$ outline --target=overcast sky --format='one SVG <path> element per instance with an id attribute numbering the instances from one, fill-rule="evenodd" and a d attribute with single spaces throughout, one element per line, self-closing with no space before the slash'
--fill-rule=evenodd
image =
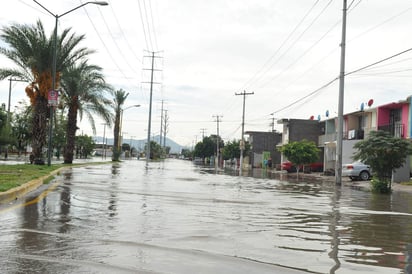
<path id="1" fill-rule="evenodd" d="M 246 112 L 245 131 L 270 131 L 272 119 L 291 118 L 308 119 L 312 116 L 324 119 L 327 109 L 332 117 L 337 115 L 339 82 L 335 81 L 325 88 L 321 88 L 339 76 L 343 0 L 120 0 L 116 1 L 110 0 L 108 6 L 88 5 L 59 18 L 59 31 L 70 28 L 78 34 L 86 34 L 86 40 L 82 45 L 98 51 L 90 58 L 91 62 L 104 68 L 107 82 L 130 93 L 125 107 L 140 104 L 141 108 L 130 108 L 124 111 L 123 128 L 126 138 L 143 139 L 147 137 L 149 105 L 150 57 L 155 51 L 155 83 L 153 91 L 152 133 L 159 135 L 162 99 L 169 118 L 167 136 L 182 145 L 190 146 L 202 138 L 202 128 L 205 135 L 216 134 L 217 128 L 215 116 L 220 115 L 219 133 L 225 141 L 241 138 L 242 106 L 243 98 L 234 94 L 244 92 L 255 93 L 246 97 Z M 350 72 L 396 54 L 412 48 L 412 2 L 407 0 L 348 0 L 346 72 Z M 412 52 L 407 52 L 389 60 L 346 77 L 344 108 L 345 113 L 359 110 L 361 104 L 373 99 L 375 106 L 406 99 L 412 92 Z M 8 26 L 11 22 L 33 24 L 40 18 L 49 34 L 53 30 L 55 19 L 31 0 L 15 0 L 3 3 L 0 12 L 0 27 Z M 37 0 L 53 13 L 59 15 L 85 2 L 74 0 Z M 25 84 L 13 82 L 11 110 L 20 100 L 26 99 L 24 91 Z M 9 81 L 0 81 L 0 102 L 7 104 Z M 87 121 L 81 121 L 79 133 L 93 135 Z M 96 117 L 97 136 L 103 136 L 103 123 Z M 1 67 L 12 66 L 4 57 L 0 57 Z M 114 130 L 106 128 L 107 137 L 112 137 Z"/>

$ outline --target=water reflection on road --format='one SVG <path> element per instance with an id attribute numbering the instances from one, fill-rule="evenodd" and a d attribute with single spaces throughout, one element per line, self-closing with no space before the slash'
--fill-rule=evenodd
<path id="1" fill-rule="evenodd" d="M 344 186 L 338 188 L 331 182 L 296 180 L 278 180 L 265 173 L 258 174 L 263 178 L 234 176 L 203 167 L 195 166 L 188 162 L 177 160 L 169 160 L 159 163 L 150 163 L 148 167 L 141 161 L 126 161 L 119 164 L 94 165 L 65 171 L 58 177 L 59 185 L 42 200 L 13 208 L 4 206 L 0 208 L 0 273 L 298 273 L 302 272 L 321 273 L 411 273 L 412 237 L 412 195 L 405 193 L 395 193 L 389 196 L 371 194 Z"/>

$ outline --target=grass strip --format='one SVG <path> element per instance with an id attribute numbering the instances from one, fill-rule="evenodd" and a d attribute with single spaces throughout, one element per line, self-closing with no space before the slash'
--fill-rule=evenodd
<path id="1" fill-rule="evenodd" d="M 48 175 L 52 172 L 62 167 L 77 167 L 87 165 L 95 165 L 108 164 L 112 162 L 92 162 L 90 163 L 61 164 L 43 165 L 22 164 L 10 165 L 0 165 L 0 192 L 4 192 L 11 189 L 22 185 L 32 180 Z M 51 177 L 45 180 L 44 183 L 48 183 L 53 179 L 53 175 Z"/>
<path id="2" fill-rule="evenodd" d="M 49 174 L 53 171 L 67 165 L 59 164 L 49 166 L 45 165 L 15 164 L 17 165 L 0 165 L 0 192 L 4 192 L 8 190 L 22 185 L 32 180 Z"/>

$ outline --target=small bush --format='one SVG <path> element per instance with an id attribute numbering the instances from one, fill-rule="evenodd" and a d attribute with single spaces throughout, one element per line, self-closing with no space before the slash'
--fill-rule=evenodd
<path id="1" fill-rule="evenodd" d="M 386 180 L 380 180 L 376 178 L 374 178 L 369 182 L 371 182 L 372 190 L 372 192 L 385 194 L 390 193 L 391 193 L 391 189 L 389 186 L 389 182 Z"/>

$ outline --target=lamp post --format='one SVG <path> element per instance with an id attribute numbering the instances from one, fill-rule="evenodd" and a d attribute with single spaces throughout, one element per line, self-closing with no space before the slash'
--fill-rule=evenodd
<path id="1" fill-rule="evenodd" d="M 94 4 L 104 6 L 109 4 L 104 1 L 92 1 L 84 3 L 60 15 L 54 14 L 36 0 L 32 0 L 42 8 L 48 13 L 54 17 L 55 17 L 54 40 L 53 52 L 52 69 L 52 90 L 48 93 L 55 93 L 56 85 L 56 74 L 57 52 L 57 35 L 58 19 L 63 16 L 76 10 L 88 4 Z M 53 106 L 49 106 L 50 108 L 49 131 L 47 159 L 48 166 L 52 165 L 51 164 L 51 148 L 53 128 Z"/>
<path id="2" fill-rule="evenodd" d="M 128 109 L 135 107 L 137 107 L 135 108 L 142 106 L 139 104 L 135 104 L 137 105 L 134 105 L 127 107 L 123 109 L 121 109 L 120 114 L 120 119 L 119 132 L 119 136 L 118 140 L 119 138 L 118 149 L 119 149 L 121 145 L 120 146 L 122 134 L 123 115 L 123 112 Z"/>
<path id="3" fill-rule="evenodd" d="M 10 114 L 11 99 L 12 83 L 13 81 L 18 82 L 27 82 L 26 80 L 11 78 L 8 79 L 10 83 L 9 84 L 8 102 L 7 115 L 7 119 L 8 123 L 10 120 L 10 116 L 11 112 Z"/>

